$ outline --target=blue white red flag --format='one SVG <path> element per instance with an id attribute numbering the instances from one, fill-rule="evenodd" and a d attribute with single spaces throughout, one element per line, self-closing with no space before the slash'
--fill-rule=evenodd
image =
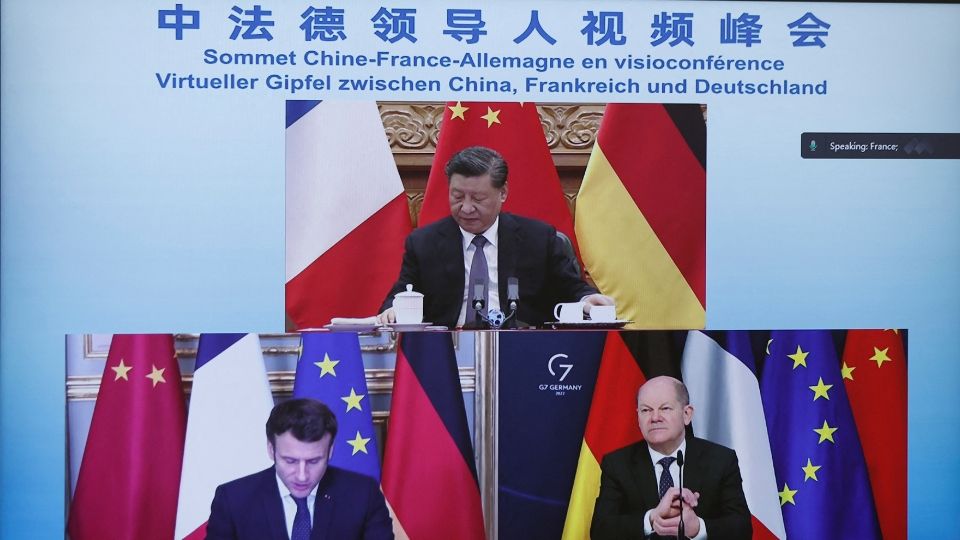
<path id="1" fill-rule="evenodd" d="M 201 334 L 199 341 L 189 411 L 177 514 L 175 538 L 203 539 L 212 500 L 218 485 L 259 471 L 272 464 L 266 448 L 265 424 L 273 405 L 258 334 Z"/>

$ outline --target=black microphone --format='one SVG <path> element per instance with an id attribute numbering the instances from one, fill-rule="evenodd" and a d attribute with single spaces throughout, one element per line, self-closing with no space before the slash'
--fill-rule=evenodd
<path id="1" fill-rule="evenodd" d="M 514 311 L 517 309 L 519 298 L 519 282 L 517 277 L 508 277 L 507 283 L 508 301 L 509 310 Z"/>
<path id="2" fill-rule="evenodd" d="M 502 329 L 517 329 L 517 316 L 516 318 L 519 300 L 519 283 L 518 278 L 512 276 L 507 278 L 507 298 L 504 321 L 500 324 Z"/>
<path id="3" fill-rule="evenodd" d="M 464 329 L 484 329 L 488 328 L 488 319 L 486 311 L 486 303 L 485 284 L 483 279 L 476 279 L 473 281 L 472 294 L 470 300 L 470 306 L 475 312 L 476 316 L 475 321 L 464 323 Z"/>
<path id="4" fill-rule="evenodd" d="M 679 540 L 686 538 L 682 511 L 683 505 L 683 500 L 682 493 L 683 485 L 682 474 L 684 462 L 683 451 L 678 449 L 676 460 L 679 470 L 678 476 L 680 492 L 680 517 L 677 538 Z"/>
<path id="5" fill-rule="evenodd" d="M 478 279 L 474 281 L 472 301 L 473 306 L 474 310 L 479 312 L 483 309 L 485 305 L 484 292 L 484 284 L 482 280 Z"/>

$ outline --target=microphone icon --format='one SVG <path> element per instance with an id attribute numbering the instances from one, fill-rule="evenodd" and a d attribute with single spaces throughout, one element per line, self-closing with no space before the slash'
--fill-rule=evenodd
<path id="1" fill-rule="evenodd" d="M 817 147 L 817 144 L 815 140 L 811 140 L 810 145 L 809 143 L 809 148 L 811 152 L 816 151 Z"/>

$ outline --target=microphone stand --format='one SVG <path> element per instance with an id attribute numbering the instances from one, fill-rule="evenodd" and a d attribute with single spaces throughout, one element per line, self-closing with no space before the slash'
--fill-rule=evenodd
<path id="1" fill-rule="evenodd" d="M 680 491 L 680 515 L 679 526 L 677 534 L 677 540 L 681 540 L 686 539 L 685 528 L 682 511 L 683 509 L 683 498 L 682 494 L 683 484 L 683 471 L 684 459 L 682 450 L 677 450 L 677 461 L 679 472 L 678 476 Z"/>
<path id="2" fill-rule="evenodd" d="M 464 329 L 486 329 L 490 327 L 489 320 L 485 314 L 485 302 L 481 299 L 477 298 L 472 301 L 471 305 L 476 315 L 476 321 L 468 323 L 464 325 Z"/>
<path id="3" fill-rule="evenodd" d="M 505 314 L 498 310 L 491 310 L 488 314 L 485 308 L 484 291 L 482 282 L 478 281 L 474 283 L 474 296 L 470 303 L 476 315 L 476 321 L 469 324 L 464 324 L 464 329 L 495 329 L 493 330 L 516 328 L 517 324 L 516 316 L 519 302 L 518 293 L 518 283 L 516 277 L 509 277 L 508 282 L 508 306 L 510 310 L 510 314 Z"/>
<path id="4" fill-rule="evenodd" d="M 518 321 L 516 316 L 519 300 L 519 281 L 514 275 L 507 278 L 507 305 L 510 313 L 506 315 L 500 327 L 509 329 L 512 328 L 514 329 L 518 327 Z"/>
<path id="5" fill-rule="evenodd" d="M 465 324 L 464 329 L 485 329 L 489 328 L 489 321 L 485 313 L 486 301 L 486 288 L 482 279 L 476 279 L 472 284 L 472 295 L 470 300 L 472 309 L 475 311 L 476 320 Z"/>
<path id="6" fill-rule="evenodd" d="M 509 305 L 510 313 L 506 315 L 503 322 L 500 327 L 505 329 L 516 328 L 517 326 L 517 321 L 515 317 L 517 310 L 517 300 L 513 299 L 509 299 Z"/>
<path id="7" fill-rule="evenodd" d="M 515 319 L 512 324 L 508 324 L 516 314 L 516 308 L 512 307 L 511 314 L 503 316 L 501 321 L 499 315 L 503 314 L 498 310 L 492 310 L 486 315 L 482 312 L 484 311 L 480 301 L 477 301 L 474 308 L 476 313 L 477 322 L 465 326 L 465 328 L 469 327 L 473 329 L 492 329 L 496 330 L 513 328 L 517 327 Z M 494 313 L 498 317 L 493 317 Z"/>

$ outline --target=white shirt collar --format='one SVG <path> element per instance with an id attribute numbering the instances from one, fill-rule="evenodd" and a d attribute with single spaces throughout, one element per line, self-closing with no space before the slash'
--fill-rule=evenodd
<path id="1" fill-rule="evenodd" d="M 678 451 L 683 451 L 686 455 L 686 439 L 684 438 L 681 443 L 679 447 L 671 454 L 662 454 L 652 448 L 649 444 L 647 445 L 653 464 L 657 465 L 660 460 L 665 457 L 676 457 Z"/>
<path id="2" fill-rule="evenodd" d="M 279 491 L 281 495 L 281 498 L 289 498 L 289 500 L 293 501 L 293 497 L 290 491 L 283 482 L 279 475 L 275 473 L 275 477 L 278 484 Z M 318 490 L 319 486 L 319 482 L 311 491 L 308 495 L 308 502 L 312 512 L 312 504 L 309 504 L 316 497 Z"/>
<path id="3" fill-rule="evenodd" d="M 278 487 L 284 512 L 284 519 L 288 537 L 292 534 L 293 526 L 297 512 L 297 505 L 290 491 L 284 484 L 279 475 L 275 475 Z M 306 499 L 310 522 L 313 523 L 314 515 L 314 508 L 319 487 L 319 483 L 314 487 L 308 495 Z"/>
<path id="4" fill-rule="evenodd" d="M 482 236 L 493 246 L 497 246 L 498 238 L 499 214 L 494 222 L 487 230 L 479 235 Z M 463 250 L 466 250 L 470 245 L 476 235 L 465 230 L 458 225 L 462 235 Z"/>

